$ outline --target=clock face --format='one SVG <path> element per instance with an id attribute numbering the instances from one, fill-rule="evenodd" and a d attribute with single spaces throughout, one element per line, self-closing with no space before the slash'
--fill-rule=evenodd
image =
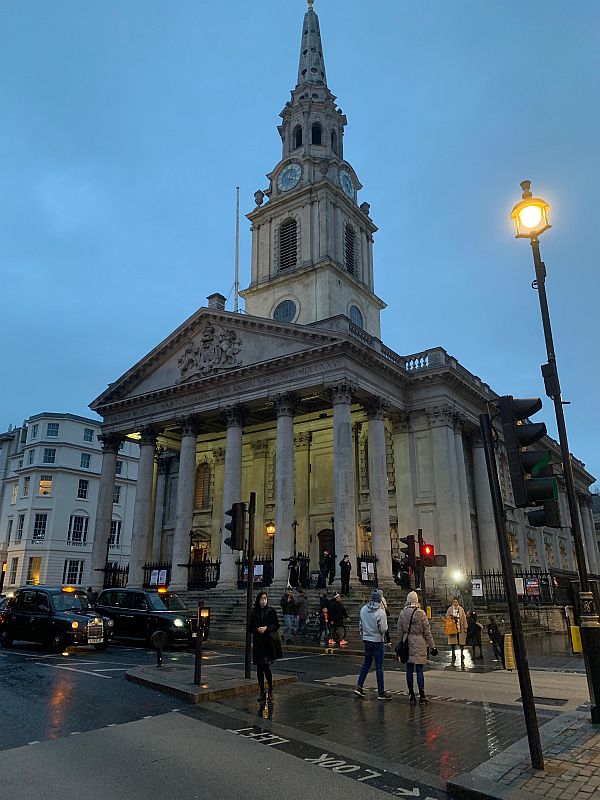
<path id="1" fill-rule="evenodd" d="M 302 173 L 302 169 L 299 163 L 291 163 L 285 167 L 279 175 L 277 181 L 277 185 L 280 191 L 288 191 L 296 187 L 300 180 Z"/>
<path id="2" fill-rule="evenodd" d="M 339 178 L 340 184 L 342 188 L 345 193 L 350 199 L 354 199 L 355 195 L 355 188 L 351 177 L 347 170 L 343 169 L 339 169 Z"/>

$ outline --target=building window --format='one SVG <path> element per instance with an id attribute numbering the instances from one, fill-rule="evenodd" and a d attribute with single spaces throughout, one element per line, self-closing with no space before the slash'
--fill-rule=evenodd
<path id="1" fill-rule="evenodd" d="M 116 466 L 115 471 L 116 475 L 120 475 L 122 474 L 123 466 L 123 461 L 119 460 L 116 461 Z"/>
<path id="2" fill-rule="evenodd" d="M 299 124 L 294 131 L 294 145 L 295 149 L 301 147 L 303 143 L 302 134 L 302 128 Z"/>
<path id="3" fill-rule="evenodd" d="M 83 574 L 84 560 L 78 560 L 66 559 L 64 563 L 62 584 L 81 585 Z"/>
<path id="4" fill-rule="evenodd" d="M 40 579 L 41 565 L 42 561 L 41 557 L 30 557 L 28 567 L 26 583 L 29 584 L 37 585 L 40 583 Z"/>
<path id="5" fill-rule="evenodd" d="M 18 516 L 17 523 L 17 528 L 15 541 L 18 542 L 22 540 L 24 525 L 25 516 L 26 515 L 22 514 Z"/>
<path id="6" fill-rule="evenodd" d="M 111 523 L 109 543 L 109 547 L 116 548 L 120 546 L 121 524 L 121 520 L 112 520 Z"/>
<path id="7" fill-rule="evenodd" d="M 290 218 L 283 221 L 280 227 L 279 256 L 279 268 L 282 271 L 295 267 L 297 262 L 297 224 L 295 219 Z"/>
<path id="8" fill-rule="evenodd" d="M 71 515 L 69 525 L 67 544 L 73 546 L 84 546 L 87 541 L 87 535 L 89 518 L 87 516 L 77 515 Z"/>
<path id="9" fill-rule="evenodd" d="M 37 438 L 38 434 L 38 428 L 39 428 L 38 424 L 33 424 L 31 430 L 31 437 L 30 437 L 32 440 Z"/>
<path id="10" fill-rule="evenodd" d="M 80 479 L 78 484 L 77 497 L 79 499 L 87 499 L 88 495 L 89 481 L 86 479 Z"/>
<path id="11" fill-rule="evenodd" d="M 85 428 L 84 430 L 83 437 L 83 441 L 88 442 L 93 442 L 93 433 L 94 433 L 93 429 L 89 428 Z"/>
<path id="12" fill-rule="evenodd" d="M 10 544 L 13 525 L 13 519 L 9 519 L 7 525 L 7 529 L 6 538 L 7 544 Z"/>
<path id="13" fill-rule="evenodd" d="M 210 492 L 211 472 L 210 465 L 205 462 L 199 465 L 196 472 L 196 480 L 194 500 L 194 509 L 206 509 L 210 507 Z"/>
<path id="14" fill-rule="evenodd" d="M 44 541 L 46 532 L 47 514 L 36 514 L 33 535 L 33 542 L 39 542 Z"/>
<path id="15" fill-rule="evenodd" d="M 82 453 L 81 455 L 80 466 L 82 469 L 89 469 L 90 467 L 91 459 L 91 455 L 87 453 Z"/>
<path id="16" fill-rule="evenodd" d="M 322 132 L 321 125 L 317 123 L 312 125 L 311 137 L 313 145 L 322 145 Z"/>
<path id="17" fill-rule="evenodd" d="M 59 423 L 47 423 L 47 428 L 46 433 L 47 437 L 51 437 L 54 438 L 58 437 L 59 433 Z"/>
<path id="18" fill-rule="evenodd" d="M 337 143 L 337 135 L 335 130 L 331 130 L 331 146 L 333 153 L 337 155 L 338 154 Z"/>
<path id="19" fill-rule="evenodd" d="M 35 449 L 31 449 L 28 453 L 28 460 L 27 458 L 28 465 L 32 465 L 34 461 L 35 455 Z"/>
<path id="20" fill-rule="evenodd" d="M 55 463 L 56 455 L 56 448 L 44 448 L 43 463 Z"/>
<path id="21" fill-rule="evenodd" d="M 294 302 L 290 300 L 286 300 L 277 305 L 273 314 L 273 318 L 277 321 L 282 322 L 291 322 L 294 318 L 296 314 L 296 306 Z"/>
<path id="22" fill-rule="evenodd" d="M 9 576 L 9 584 L 13 586 L 16 582 L 19 558 L 17 557 L 11 559 L 10 571 Z"/>
<path id="23" fill-rule="evenodd" d="M 116 485 L 114 486 L 113 497 L 113 504 L 119 504 L 120 500 L 121 489 L 121 485 Z"/>
<path id="24" fill-rule="evenodd" d="M 345 230 L 345 265 L 349 273 L 354 274 L 355 272 L 355 243 L 356 245 L 354 229 L 350 225 L 346 225 Z"/>
<path id="25" fill-rule="evenodd" d="M 11 505 L 16 503 L 18 494 L 18 484 L 13 484 L 11 491 Z"/>
<path id="26" fill-rule="evenodd" d="M 23 478 L 23 497 L 27 497 L 29 496 L 30 486 L 30 478 L 31 477 L 27 476 Z"/>
<path id="27" fill-rule="evenodd" d="M 40 496 L 50 496 L 52 491 L 52 482 L 53 478 L 52 475 L 41 475 L 39 483 L 39 492 Z"/>
<path id="28" fill-rule="evenodd" d="M 358 307 L 353 304 L 349 309 L 351 322 L 355 325 L 360 328 L 364 328 L 364 323 L 362 314 Z"/>

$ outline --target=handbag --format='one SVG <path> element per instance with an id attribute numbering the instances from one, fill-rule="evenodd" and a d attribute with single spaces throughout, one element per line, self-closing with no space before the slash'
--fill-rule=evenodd
<path id="1" fill-rule="evenodd" d="M 407 663 L 409 658 L 409 637 L 413 619 L 416 612 L 417 608 L 415 608 L 412 614 L 410 619 L 408 631 L 405 638 L 399 642 L 396 648 L 396 654 L 401 663 Z"/>
<path id="2" fill-rule="evenodd" d="M 455 618 L 446 616 L 445 621 L 444 634 L 448 636 L 457 635 L 458 633 L 458 629 Z"/>

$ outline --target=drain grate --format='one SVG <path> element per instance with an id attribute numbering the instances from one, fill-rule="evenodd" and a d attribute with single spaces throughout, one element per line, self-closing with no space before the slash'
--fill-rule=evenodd
<path id="1" fill-rule="evenodd" d="M 568 703 L 568 699 L 558 698 L 553 698 L 534 696 L 534 703 L 541 705 L 556 706 L 562 706 Z M 520 697 L 514 702 L 522 702 L 522 697 Z"/>

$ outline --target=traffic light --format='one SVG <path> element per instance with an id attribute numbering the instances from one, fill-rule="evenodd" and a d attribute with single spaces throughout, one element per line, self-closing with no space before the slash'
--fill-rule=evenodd
<path id="1" fill-rule="evenodd" d="M 422 542 L 420 550 L 420 556 L 422 563 L 422 567 L 431 567 L 435 565 L 434 561 L 435 557 L 435 552 L 434 545 L 428 543 Z"/>
<path id="2" fill-rule="evenodd" d="M 400 539 L 400 542 L 404 543 L 408 546 L 400 548 L 400 552 L 405 554 L 405 558 L 407 565 L 411 567 L 415 572 L 416 566 L 416 550 L 415 535 L 410 535 Z"/>
<path id="3" fill-rule="evenodd" d="M 516 507 L 523 508 L 538 506 L 535 510 L 527 513 L 529 524 L 534 527 L 561 527 L 558 499 L 558 484 L 552 469 L 552 453 L 548 450 L 525 450 L 529 445 L 533 444 L 547 434 L 545 423 L 530 423 L 528 419 L 542 408 L 541 398 L 516 399 L 511 396 L 504 396 L 499 398 L 499 404 L 511 482 Z"/>
<path id="4" fill-rule="evenodd" d="M 240 502 L 233 504 L 229 510 L 225 512 L 225 516 L 231 517 L 231 521 L 225 524 L 225 529 L 229 531 L 231 535 L 224 539 L 224 543 L 234 551 L 240 551 L 244 549 L 245 529 L 245 504 Z"/>

